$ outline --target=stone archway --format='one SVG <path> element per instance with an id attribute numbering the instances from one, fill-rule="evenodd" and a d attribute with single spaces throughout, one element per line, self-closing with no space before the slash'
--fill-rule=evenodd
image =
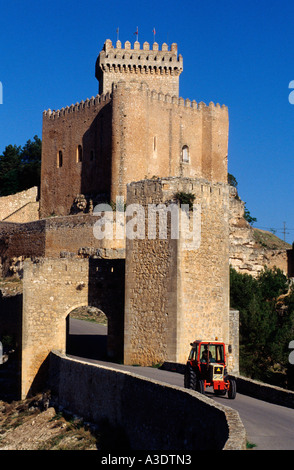
<path id="1" fill-rule="evenodd" d="M 66 354 L 66 317 L 76 306 L 91 305 L 108 312 L 109 321 L 107 350 L 109 357 L 114 358 L 122 357 L 123 351 L 124 295 L 124 271 L 125 261 L 121 259 L 112 260 L 98 259 L 42 259 L 32 261 L 26 261 L 24 267 L 23 290 L 22 366 L 21 377 L 21 397 L 24 398 L 39 388 L 45 382 L 50 351 L 55 350 Z"/>

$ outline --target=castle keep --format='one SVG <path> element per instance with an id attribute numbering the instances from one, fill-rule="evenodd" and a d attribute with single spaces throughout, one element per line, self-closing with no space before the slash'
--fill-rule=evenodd
<path id="1" fill-rule="evenodd" d="M 142 50 L 136 41 L 133 50 L 127 41 L 123 49 L 119 40 L 114 47 L 108 39 L 96 62 L 96 76 L 99 81 L 99 95 L 56 111 L 46 110 L 43 115 L 43 135 L 41 201 L 41 217 L 70 214 L 76 194 L 84 194 L 88 201 L 115 201 L 118 194 L 126 197 L 127 183 L 157 177 L 180 177 L 203 178 L 213 182 L 227 183 L 228 112 L 225 106 L 192 102 L 179 97 L 179 77 L 183 69 L 183 58 L 178 54 L 176 43 L 169 48 L 165 43 L 159 51 L 158 43 L 154 43 L 152 48 L 145 42 Z"/>

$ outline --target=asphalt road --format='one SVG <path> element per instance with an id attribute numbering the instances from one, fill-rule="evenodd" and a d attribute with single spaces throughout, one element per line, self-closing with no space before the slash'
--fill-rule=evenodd
<path id="1" fill-rule="evenodd" d="M 220 403 L 225 406 L 228 406 L 238 411 L 240 417 L 246 430 L 248 442 L 255 445 L 254 450 L 294 450 L 294 409 L 290 409 L 282 406 L 272 404 L 237 393 L 236 399 L 231 400 L 226 397 L 215 397 L 213 393 L 207 392 L 207 396 Z M 133 366 L 126 366 L 114 363 L 108 362 L 105 355 L 106 347 L 106 343 L 107 327 L 94 323 L 78 320 L 71 319 L 68 354 L 81 360 L 85 360 L 121 370 L 126 370 L 139 375 L 173 385 L 183 387 L 183 375 L 178 373 L 161 370 L 156 368 Z"/>

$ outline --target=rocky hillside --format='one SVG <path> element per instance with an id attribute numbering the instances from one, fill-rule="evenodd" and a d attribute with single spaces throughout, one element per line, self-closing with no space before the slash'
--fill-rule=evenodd
<path id="1" fill-rule="evenodd" d="M 287 250 L 291 250 L 292 246 L 286 243 L 270 232 L 254 228 L 244 219 L 244 202 L 240 200 L 236 189 L 231 186 L 230 195 L 230 263 L 237 271 L 257 276 L 265 267 L 272 268 L 275 266 L 279 268 L 286 274 L 288 274 L 288 259 Z"/>
<path id="2" fill-rule="evenodd" d="M 49 399 L 45 395 L 40 395 L 33 398 L 21 401 L 17 401 L 9 403 L 0 400 L 0 450 L 97 450 L 99 447 L 99 437 L 90 425 L 75 417 L 66 417 L 64 414 L 56 412 L 54 407 L 50 406 Z"/>

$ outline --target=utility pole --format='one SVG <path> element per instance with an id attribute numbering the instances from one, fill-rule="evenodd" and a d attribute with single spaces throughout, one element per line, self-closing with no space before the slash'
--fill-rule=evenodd
<path id="1" fill-rule="evenodd" d="M 286 242 L 286 234 L 290 234 L 287 232 L 286 231 L 286 222 L 283 222 L 284 227 L 283 231 L 284 237 L 284 242 Z"/>

